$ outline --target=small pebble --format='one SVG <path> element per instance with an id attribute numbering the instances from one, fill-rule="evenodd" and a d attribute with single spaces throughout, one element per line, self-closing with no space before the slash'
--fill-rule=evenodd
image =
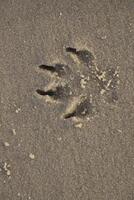
<path id="1" fill-rule="evenodd" d="M 4 144 L 7 148 L 8 147 L 11 145 L 7 142 L 4 142 Z"/>
<path id="2" fill-rule="evenodd" d="M 102 95 L 106 92 L 105 91 L 103 88 L 100 92 L 101 96 Z"/>
<path id="3" fill-rule="evenodd" d="M 11 175 L 11 171 L 9 170 L 10 166 L 10 165 L 5 162 L 3 168 L 5 171 L 8 177 L 9 176 Z"/>
<path id="4" fill-rule="evenodd" d="M 16 135 L 16 130 L 14 129 L 12 129 L 13 135 Z"/>
<path id="5" fill-rule="evenodd" d="M 31 153 L 30 152 L 29 156 L 32 160 L 35 159 L 35 155 Z"/>
<path id="6" fill-rule="evenodd" d="M 7 176 L 10 176 L 11 174 L 10 170 L 7 170 Z"/>
<path id="7" fill-rule="evenodd" d="M 19 193 L 16 195 L 20 197 L 20 193 Z"/>
<path id="8" fill-rule="evenodd" d="M 104 40 L 108 37 L 105 35 L 100 37 L 102 38 L 100 39 Z"/>
<path id="9" fill-rule="evenodd" d="M 79 123 L 74 125 L 76 126 L 74 127 L 78 128 L 82 128 L 83 124 L 81 123 Z"/>
<path id="10" fill-rule="evenodd" d="M 15 112 L 18 113 L 22 110 L 19 108 L 18 109 L 17 108 Z"/>
<path id="11" fill-rule="evenodd" d="M 81 88 L 83 88 L 83 90 L 86 86 L 87 82 L 85 79 L 81 79 L 80 84 L 81 84 Z"/>
<path id="12" fill-rule="evenodd" d="M 63 139 L 60 137 L 58 137 L 57 140 L 60 141 Z"/>

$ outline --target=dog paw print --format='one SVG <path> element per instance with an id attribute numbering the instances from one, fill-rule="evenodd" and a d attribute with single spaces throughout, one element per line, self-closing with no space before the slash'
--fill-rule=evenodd
<path id="1" fill-rule="evenodd" d="M 66 57 L 68 61 L 67 64 L 61 63 L 56 63 L 52 65 L 46 65 L 44 64 L 39 66 L 38 69 L 44 72 L 48 72 L 51 79 L 49 84 L 45 88 L 41 89 L 37 89 L 36 92 L 38 96 L 44 98 L 47 102 L 56 103 L 60 102 L 65 107 L 62 116 L 66 119 L 74 117 L 78 117 L 83 118 L 83 117 L 92 115 L 97 112 L 97 106 L 100 99 L 103 95 L 107 96 L 109 98 L 110 96 L 112 100 L 115 101 L 118 99 L 116 90 L 117 88 L 118 72 L 111 69 L 106 72 L 99 70 L 95 63 L 95 59 L 93 54 L 88 50 L 84 49 L 80 50 L 70 47 L 66 47 Z"/>

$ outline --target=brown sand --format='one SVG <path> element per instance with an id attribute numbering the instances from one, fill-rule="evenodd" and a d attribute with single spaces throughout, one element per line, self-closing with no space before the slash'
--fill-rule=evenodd
<path id="1" fill-rule="evenodd" d="M 0 0 L 0 114 L 0 200 L 122 200 L 134 200 L 134 142 L 133 138 L 134 124 L 134 71 L 133 58 L 134 22 L 134 0 L 56 0 Z"/>

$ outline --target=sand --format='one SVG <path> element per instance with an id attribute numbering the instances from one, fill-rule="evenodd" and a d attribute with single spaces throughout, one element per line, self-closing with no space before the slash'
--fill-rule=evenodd
<path id="1" fill-rule="evenodd" d="M 133 160 L 134 150 L 133 134 L 134 126 L 134 68 L 133 64 L 134 14 L 134 2 L 130 0 L 115 1 L 105 0 L 56 0 L 20 0 L 0 0 L 0 114 L 0 200 L 95 200 L 134 200 L 134 164 Z"/>

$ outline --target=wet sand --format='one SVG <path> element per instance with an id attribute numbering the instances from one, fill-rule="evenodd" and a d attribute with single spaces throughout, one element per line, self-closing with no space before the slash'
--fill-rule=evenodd
<path id="1" fill-rule="evenodd" d="M 134 200 L 134 177 L 133 173 L 134 165 L 133 161 L 134 149 L 133 135 L 134 123 L 134 77 L 133 54 L 134 24 L 134 2 L 130 0 L 126 1 L 94 0 L 58 0 L 40 1 L 30 0 L 0 0 L 0 114 L 0 200 L 109 200 Z"/>

